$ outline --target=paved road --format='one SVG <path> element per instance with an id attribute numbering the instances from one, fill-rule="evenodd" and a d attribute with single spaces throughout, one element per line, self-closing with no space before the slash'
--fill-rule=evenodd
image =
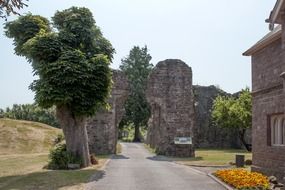
<path id="1" fill-rule="evenodd" d="M 103 172 L 96 174 L 95 181 L 88 184 L 87 189 L 90 190 L 222 190 L 225 189 L 210 178 L 204 173 L 194 170 L 187 166 L 180 165 L 167 161 L 160 161 L 145 149 L 142 144 L 132 143 L 122 143 L 123 153 L 114 157 L 108 164 Z"/>

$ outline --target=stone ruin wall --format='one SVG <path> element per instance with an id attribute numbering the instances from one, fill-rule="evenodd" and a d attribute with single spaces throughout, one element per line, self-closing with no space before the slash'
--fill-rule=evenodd
<path id="1" fill-rule="evenodd" d="M 214 86 L 204 86 L 194 85 L 193 87 L 195 103 L 195 113 L 196 118 L 195 121 L 194 133 L 195 139 L 194 144 L 196 148 L 241 148 L 243 147 L 238 137 L 238 130 L 224 128 L 220 128 L 214 124 L 211 120 L 212 107 L 215 99 L 218 96 L 235 96 L 230 94 L 229 94 Z M 247 142 L 251 142 L 250 135 L 247 136 Z M 248 134 L 250 134 L 251 130 L 248 130 Z"/>
<path id="2" fill-rule="evenodd" d="M 126 76 L 122 72 L 117 70 L 113 70 L 113 74 L 112 78 L 113 82 L 113 88 L 112 86 L 111 96 L 108 101 L 111 107 L 111 110 L 102 109 L 98 111 L 95 117 L 89 119 L 87 123 L 87 129 L 89 145 L 89 150 L 91 154 L 99 155 L 108 154 L 116 154 L 116 148 L 118 136 L 118 126 L 125 112 L 124 109 L 124 104 L 128 96 L 128 81 Z"/>
<path id="3" fill-rule="evenodd" d="M 174 137 L 193 137 L 193 131 L 195 117 L 194 114 L 194 98 L 192 90 L 192 69 L 180 60 L 168 59 L 169 60 L 162 61 L 158 63 L 149 76 L 146 93 L 147 99 L 151 107 L 151 117 L 149 120 L 149 127 L 146 142 L 160 154 L 171 156 L 187 157 L 194 156 L 194 149 L 192 145 L 178 145 L 174 144 Z"/>
<path id="4" fill-rule="evenodd" d="M 168 140 L 162 137 L 167 133 L 171 132 L 172 128 L 168 127 L 164 128 L 156 127 L 168 122 L 175 122 L 180 117 L 176 116 L 181 112 L 173 113 L 177 104 L 172 102 L 173 97 L 180 91 L 182 78 L 186 77 L 190 84 L 185 91 L 184 96 L 189 98 L 189 102 L 194 101 L 194 105 L 195 114 L 193 112 L 193 108 L 189 107 L 190 112 L 195 116 L 191 117 L 191 127 L 194 127 L 190 130 L 194 136 L 193 142 L 195 147 L 204 148 L 241 148 L 243 147 L 238 138 L 237 131 L 219 128 L 211 123 L 211 109 L 215 98 L 219 95 L 232 96 L 214 86 L 204 86 L 192 85 L 192 75 L 191 68 L 182 64 L 179 60 L 166 60 L 155 67 L 151 74 L 149 83 L 148 98 L 152 111 L 152 115 L 149 121 L 149 127 L 147 139 L 147 143 L 154 148 L 160 143 L 163 150 L 167 149 L 166 143 L 172 141 L 177 132 L 173 132 L 174 135 L 168 136 Z M 112 96 L 108 99 L 112 110 L 102 110 L 98 112 L 94 118 L 90 118 L 87 125 L 90 152 L 97 154 L 112 154 L 116 152 L 116 147 L 118 136 L 118 125 L 124 114 L 124 104 L 128 95 L 128 82 L 126 76 L 120 71 L 113 70 L 113 81 Z M 171 89 L 179 89 L 173 94 L 166 92 Z M 168 153 L 173 152 L 172 148 L 168 148 Z M 249 130 L 248 137 L 250 143 L 251 137 Z M 173 68 L 175 64 L 181 65 L 179 67 Z M 181 117 L 185 117 L 183 110 Z M 171 88 L 170 82 L 174 82 Z M 185 113 L 189 112 L 185 108 Z M 175 81 L 179 83 L 175 85 Z M 175 61 L 172 63 L 168 62 Z M 192 91 L 194 91 L 194 96 Z"/>

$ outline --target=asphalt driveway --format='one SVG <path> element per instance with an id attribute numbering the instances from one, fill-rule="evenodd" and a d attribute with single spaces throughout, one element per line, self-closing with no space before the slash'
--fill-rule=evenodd
<path id="1" fill-rule="evenodd" d="M 167 161 L 162 161 L 145 149 L 143 144 L 135 143 L 122 143 L 122 147 L 123 151 L 121 155 L 114 156 L 110 161 L 104 170 L 105 171 L 100 172 L 94 176 L 94 181 L 88 184 L 87 189 L 90 190 L 223 190 L 224 188 L 209 177 L 204 173 L 193 169 L 187 166 L 180 165 Z"/>

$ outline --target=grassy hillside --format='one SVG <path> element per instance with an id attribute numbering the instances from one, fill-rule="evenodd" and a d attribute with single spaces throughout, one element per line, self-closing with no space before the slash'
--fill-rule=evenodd
<path id="1" fill-rule="evenodd" d="M 49 151 L 53 144 L 54 140 L 61 131 L 61 130 L 52 127 L 41 123 L 26 121 L 6 119 L 0 119 L 0 155 L 22 154 L 39 153 L 45 153 Z"/>
<path id="2" fill-rule="evenodd" d="M 0 119 L 0 189 L 3 190 L 19 189 L 24 190 L 54 189 L 67 190 L 81 190 L 85 189 L 85 185 L 89 182 L 90 177 L 96 173 L 103 173 L 100 170 L 109 157 L 99 157 L 99 163 L 100 164 L 83 169 L 77 170 L 50 170 L 44 169 L 48 162 L 48 153 L 54 142 L 54 140 L 60 132 L 62 131 L 44 124 L 34 122 L 5 119 Z"/>

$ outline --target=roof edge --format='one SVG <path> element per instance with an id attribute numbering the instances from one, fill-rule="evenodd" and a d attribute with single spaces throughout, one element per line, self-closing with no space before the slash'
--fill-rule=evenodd
<path id="1" fill-rule="evenodd" d="M 269 33 L 263 38 L 250 48 L 241 55 L 245 56 L 250 56 L 260 50 L 264 48 L 268 45 L 277 40 L 280 38 L 281 38 L 282 31 L 280 26 L 278 27 L 276 27 L 276 31 L 273 31 Z"/>

